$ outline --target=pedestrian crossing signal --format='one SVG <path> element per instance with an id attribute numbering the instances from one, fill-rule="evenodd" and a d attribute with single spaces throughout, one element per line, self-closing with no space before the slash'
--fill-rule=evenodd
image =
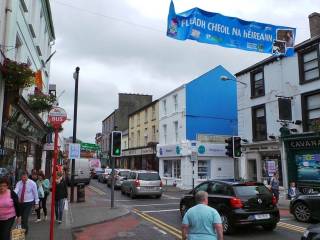
<path id="1" fill-rule="evenodd" d="M 120 131 L 114 131 L 112 132 L 111 141 L 111 156 L 114 157 L 120 157 L 121 155 L 121 146 L 122 136 L 122 132 Z"/>

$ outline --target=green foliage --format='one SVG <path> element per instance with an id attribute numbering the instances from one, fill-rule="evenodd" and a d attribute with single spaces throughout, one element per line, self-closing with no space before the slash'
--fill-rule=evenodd
<path id="1" fill-rule="evenodd" d="M 44 94 L 42 92 L 38 92 L 40 93 L 30 94 L 28 99 L 29 105 L 34 111 L 38 113 L 48 111 L 50 111 L 53 105 L 56 101 L 56 97 L 54 95 L 50 95 Z"/>
<path id="2" fill-rule="evenodd" d="M 5 83 L 8 88 L 13 89 L 17 89 L 24 88 L 32 86 L 35 82 L 35 77 L 34 79 L 35 74 L 30 68 L 28 64 L 24 63 L 19 63 L 10 59 L 6 58 L 3 63 L 1 67 L 1 71 L 5 80 Z"/>

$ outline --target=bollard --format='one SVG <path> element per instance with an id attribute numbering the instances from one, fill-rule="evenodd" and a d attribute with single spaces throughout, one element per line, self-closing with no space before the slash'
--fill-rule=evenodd
<path id="1" fill-rule="evenodd" d="M 77 187 L 77 202 L 85 202 L 85 184 L 81 183 L 82 184 L 78 184 Z"/>

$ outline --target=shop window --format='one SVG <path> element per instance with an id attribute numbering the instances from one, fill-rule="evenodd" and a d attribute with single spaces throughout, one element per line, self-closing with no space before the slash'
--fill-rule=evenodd
<path id="1" fill-rule="evenodd" d="M 320 129 L 320 92 L 318 89 L 317 91 L 309 93 L 303 94 L 302 97 L 302 101 L 303 121 L 303 127 L 305 132 L 310 131 L 319 131 Z"/>
<path id="2" fill-rule="evenodd" d="M 199 160 L 198 163 L 198 179 L 210 179 L 210 161 L 208 160 Z"/>
<path id="3" fill-rule="evenodd" d="M 258 70 L 251 72 L 250 76 L 251 80 L 251 97 L 254 98 L 258 97 L 263 96 L 265 95 L 264 78 L 264 74 L 263 69 L 258 69 Z"/>
<path id="4" fill-rule="evenodd" d="M 172 177 L 172 161 L 170 160 L 164 160 L 163 162 L 164 166 L 164 170 L 163 175 L 165 177 Z"/>
<path id="5" fill-rule="evenodd" d="M 253 140 L 256 141 L 266 140 L 267 138 L 267 128 L 266 121 L 265 106 L 264 104 L 262 105 L 256 106 L 252 108 L 252 126 L 253 136 Z"/>
<path id="6" fill-rule="evenodd" d="M 298 53 L 299 65 L 300 80 L 300 84 L 308 83 L 309 82 L 320 79 L 320 73 L 319 75 L 320 70 L 319 61 L 319 47 L 320 46 L 316 45 L 314 46 L 309 48 L 302 51 Z"/>
<path id="7" fill-rule="evenodd" d="M 181 177 L 181 161 L 179 160 L 174 160 L 173 162 L 173 166 L 174 178 L 176 178 L 180 179 Z"/>

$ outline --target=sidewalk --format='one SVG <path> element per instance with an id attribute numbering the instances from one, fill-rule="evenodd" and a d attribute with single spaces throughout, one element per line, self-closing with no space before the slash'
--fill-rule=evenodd
<path id="1" fill-rule="evenodd" d="M 74 232 L 84 229 L 89 226 L 111 220 L 128 214 L 130 210 L 123 208 L 117 208 L 111 209 L 109 206 L 109 202 L 106 201 L 106 195 L 100 195 L 90 189 L 86 186 L 85 191 L 86 197 L 86 201 L 82 203 L 76 203 L 69 204 L 69 209 L 64 211 L 64 219 L 62 224 L 55 223 L 54 228 L 54 239 L 65 240 L 74 239 Z M 36 215 L 31 215 L 29 221 L 29 233 L 27 236 L 26 240 L 49 240 L 50 224 L 50 214 L 51 194 L 49 197 L 50 199 L 47 204 L 48 210 L 48 220 L 35 223 Z M 75 192 L 75 198 L 76 196 L 76 190 Z"/>

